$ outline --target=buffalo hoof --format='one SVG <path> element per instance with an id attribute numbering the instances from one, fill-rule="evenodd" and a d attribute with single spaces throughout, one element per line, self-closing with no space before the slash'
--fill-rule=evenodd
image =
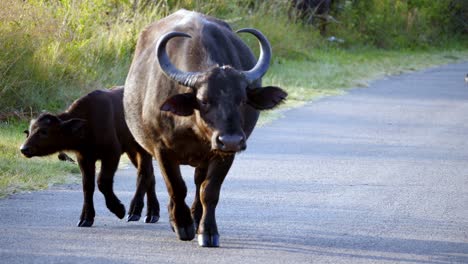
<path id="1" fill-rule="evenodd" d="M 145 223 L 154 223 L 158 222 L 159 218 L 160 217 L 156 215 L 152 215 L 150 216 L 146 216 L 145 221 Z"/>
<path id="2" fill-rule="evenodd" d="M 193 224 L 183 227 L 177 227 L 173 221 L 171 221 L 171 227 L 172 229 L 176 234 L 179 240 L 186 241 L 190 241 L 194 239 L 195 235 L 195 229 Z"/>
<path id="3" fill-rule="evenodd" d="M 130 214 L 132 215 L 128 215 L 127 220 L 129 222 L 135 221 L 139 221 L 139 220 L 141 216 L 140 215 Z"/>
<path id="4" fill-rule="evenodd" d="M 219 247 L 219 234 L 212 235 L 206 234 L 198 234 L 198 242 L 199 246 L 204 247 Z"/>
<path id="5" fill-rule="evenodd" d="M 90 227 L 92 226 L 94 221 L 92 220 L 80 220 L 78 224 L 76 225 L 79 227 Z"/>

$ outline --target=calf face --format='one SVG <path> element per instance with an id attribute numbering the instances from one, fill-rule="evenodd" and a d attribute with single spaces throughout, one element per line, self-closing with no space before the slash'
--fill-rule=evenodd
<path id="1" fill-rule="evenodd" d="M 86 120 L 76 118 L 65 121 L 60 120 L 57 116 L 46 113 L 41 115 L 36 119 L 31 121 L 29 131 L 25 131 L 28 137 L 24 144 L 20 148 L 21 153 L 28 158 L 36 156 L 46 156 L 75 145 L 86 136 Z"/>

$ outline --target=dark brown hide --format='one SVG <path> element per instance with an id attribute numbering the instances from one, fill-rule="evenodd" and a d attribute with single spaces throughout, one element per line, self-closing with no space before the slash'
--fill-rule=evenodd
<path id="1" fill-rule="evenodd" d="M 101 169 L 97 181 L 99 190 L 104 194 L 107 207 L 120 218 L 125 217 L 125 208 L 113 192 L 113 179 L 121 154 L 125 152 L 138 170 L 137 183 L 137 189 L 131 203 L 128 220 L 133 221 L 139 220 L 144 203 L 143 201 L 145 193 L 147 194 L 147 217 L 145 221 L 153 223 L 159 219 L 159 205 L 155 191 L 155 180 L 152 163 L 152 158 L 133 138 L 125 122 L 122 102 L 123 98 L 123 87 L 117 87 L 111 90 L 100 90 L 94 91 L 75 101 L 65 112 L 55 115 L 46 113 L 42 114 L 36 119 L 31 121 L 28 137 L 26 141 L 21 147 L 21 151 L 26 157 L 41 156 L 49 155 L 59 151 L 71 151 L 75 152 L 82 174 L 84 198 L 84 205 L 78 226 L 90 226 L 94 223 L 95 212 L 93 202 L 93 195 L 95 187 L 95 164 L 97 160 L 101 160 Z"/>
<path id="2" fill-rule="evenodd" d="M 131 67 L 126 81 L 124 95 L 124 105 L 126 121 L 136 140 L 158 160 L 171 199 L 168 207 L 171 225 L 180 240 L 192 240 L 197 232 L 200 246 L 219 247 L 219 237 L 215 216 L 221 185 L 230 168 L 236 153 L 245 149 L 247 139 L 253 131 L 259 115 L 259 110 L 270 109 L 283 101 L 288 95 L 278 87 L 262 88 L 260 79 L 267 69 L 271 52 L 267 40 L 262 47 L 265 54 L 258 64 L 252 52 L 227 23 L 212 17 L 184 10 L 179 11 L 148 26 L 140 35 Z M 191 211 L 184 201 L 188 190 L 181 176 L 179 165 L 186 164 L 196 167 L 195 174 L 196 194 Z M 250 76 L 256 76 L 257 80 L 252 80 Z M 252 34 L 252 30 L 242 30 Z M 252 69 L 263 69 L 256 72 Z"/>

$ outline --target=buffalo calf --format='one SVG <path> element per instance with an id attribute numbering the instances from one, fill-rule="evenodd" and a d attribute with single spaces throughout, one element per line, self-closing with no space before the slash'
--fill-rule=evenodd
<path id="1" fill-rule="evenodd" d="M 126 153 L 138 171 L 136 190 L 130 206 L 128 221 L 139 221 L 144 203 L 144 195 L 147 194 L 147 216 L 144 222 L 155 223 L 159 218 L 159 204 L 155 191 L 155 180 L 152 163 L 152 156 L 145 151 L 133 138 L 125 122 L 123 108 L 123 87 L 116 87 L 111 90 L 100 90 L 94 91 L 77 100 L 64 112 L 57 115 L 46 113 L 41 114 L 37 119 L 31 121 L 27 139 L 20 149 L 23 155 L 29 158 L 35 156 L 45 156 L 61 151 L 71 151 L 76 153 L 76 157 L 82 173 L 84 200 L 82 212 L 78 226 L 83 227 L 88 227 L 93 225 L 95 214 L 93 202 L 93 195 L 95 187 L 95 164 L 97 160 L 101 160 L 101 169 L 97 179 L 98 187 L 105 197 L 106 204 L 109 210 L 122 219 L 125 215 L 125 208 L 113 192 L 113 178 L 122 154 Z"/>

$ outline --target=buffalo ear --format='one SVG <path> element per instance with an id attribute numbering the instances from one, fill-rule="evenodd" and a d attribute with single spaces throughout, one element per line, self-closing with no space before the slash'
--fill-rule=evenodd
<path id="1" fill-rule="evenodd" d="M 248 99 L 247 103 L 258 110 L 268 110 L 273 108 L 285 101 L 287 94 L 285 91 L 278 87 L 270 86 L 266 86 L 268 87 L 264 87 L 253 89 L 247 89 L 247 95 Z"/>
<path id="2" fill-rule="evenodd" d="M 74 118 L 69 120 L 62 122 L 61 126 L 65 133 L 69 135 L 75 136 L 79 138 L 81 138 L 85 137 L 86 132 L 87 122 L 86 120 L 77 118 Z"/>
<path id="3" fill-rule="evenodd" d="M 165 111 L 170 112 L 176 115 L 183 116 L 188 116 L 192 115 L 194 111 L 197 107 L 197 103 L 195 95 L 192 93 L 185 93 L 181 94 L 178 94 L 173 96 L 169 98 L 164 102 L 160 108 L 161 111 Z"/>

